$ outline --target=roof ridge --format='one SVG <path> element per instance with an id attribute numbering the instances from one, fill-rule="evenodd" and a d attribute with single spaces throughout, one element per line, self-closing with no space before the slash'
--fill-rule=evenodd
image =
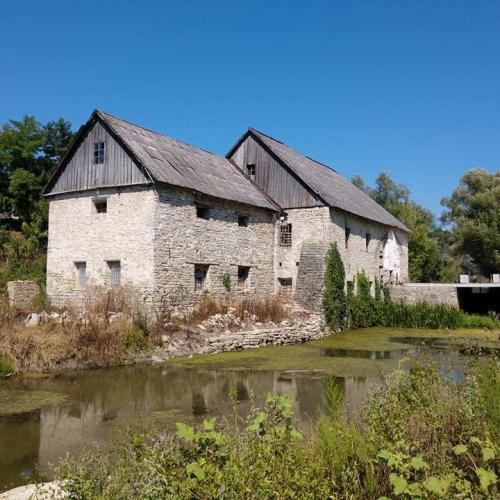
<path id="1" fill-rule="evenodd" d="M 195 150 L 199 150 L 222 159 L 227 159 L 225 157 L 211 151 L 193 145 L 187 142 L 165 134 L 159 132 L 154 130 L 132 122 L 101 110 L 97 109 L 96 108 L 95 112 L 104 119 L 101 115 L 106 115 L 112 118 L 126 123 L 130 125 L 152 133 L 161 137 L 169 139 L 183 144 Z"/>

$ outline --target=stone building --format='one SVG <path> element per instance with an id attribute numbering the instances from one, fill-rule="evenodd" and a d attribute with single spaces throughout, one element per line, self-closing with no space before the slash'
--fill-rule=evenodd
<path id="1" fill-rule="evenodd" d="M 96 110 L 79 132 L 44 191 L 50 202 L 47 272 L 47 294 L 55 305 L 79 305 L 94 288 L 124 287 L 138 293 L 146 304 L 158 309 L 166 305 L 190 306 L 207 293 L 213 296 L 255 297 L 280 293 L 288 295 L 305 307 L 317 308 L 320 303 L 324 257 L 329 244 L 336 241 L 344 259 L 348 281 L 362 269 L 372 278 L 403 282 L 407 280 L 407 228 L 364 193 L 332 169 L 294 151 L 280 142 L 253 129 L 247 131 L 224 158 L 210 153 Z"/>

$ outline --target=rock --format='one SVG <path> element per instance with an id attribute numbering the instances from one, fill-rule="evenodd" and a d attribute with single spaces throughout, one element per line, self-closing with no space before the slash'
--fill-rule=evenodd
<path id="1" fill-rule="evenodd" d="M 62 490 L 59 481 L 51 481 L 53 482 L 44 483 L 36 485 L 32 484 L 15 488 L 4 493 L 0 494 L 0 500 L 58 500 L 66 498 L 69 498 L 69 494 Z"/>
<path id="2" fill-rule="evenodd" d="M 163 336 L 162 334 L 161 339 L 163 343 L 168 343 L 170 339 L 169 338 L 168 336 L 164 335 Z"/>
<path id="3" fill-rule="evenodd" d="M 120 312 L 108 312 L 108 323 L 111 324 L 117 322 L 115 321 L 123 320 L 125 317 L 124 313 Z"/>
<path id="4" fill-rule="evenodd" d="M 25 325 L 28 327 L 34 327 L 38 326 L 41 322 L 41 319 L 39 314 L 35 313 L 30 313 L 32 314 L 29 314 L 25 321 Z"/>

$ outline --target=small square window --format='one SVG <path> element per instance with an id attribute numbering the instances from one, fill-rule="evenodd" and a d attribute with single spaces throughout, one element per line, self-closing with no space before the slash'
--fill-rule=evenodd
<path id="1" fill-rule="evenodd" d="M 238 226 L 243 227 L 248 227 L 249 221 L 249 217 L 247 216 L 239 216 L 238 219 Z"/>
<path id="2" fill-rule="evenodd" d="M 209 210 L 210 209 L 206 206 L 198 205 L 196 207 L 196 214 L 198 218 L 206 219 L 208 220 L 210 215 Z"/>
<path id="3" fill-rule="evenodd" d="M 240 286 L 244 286 L 247 282 L 249 275 L 250 267 L 246 266 L 238 266 L 238 285 Z"/>
<path id="4" fill-rule="evenodd" d="M 110 284 L 113 286 L 120 286 L 121 282 L 121 262 L 119 261 L 107 261 L 108 266 L 110 273 Z"/>
<path id="5" fill-rule="evenodd" d="M 247 164 L 246 167 L 246 173 L 247 177 L 253 181 L 255 181 L 256 175 L 256 165 L 254 164 Z"/>
<path id="6" fill-rule="evenodd" d="M 195 264 L 194 269 L 194 287 L 195 291 L 201 290 L 205 289 L 207 277 L 208 271 L 208 265 Z"/>
<path id="7" fill-rule="evenodd" d="M 369 249 L 369 245 L 371 240 L 371 234 L 367 232 L 365 238 L 366 248 L 367 253 Z"/>
<path id="8" fill-rule="evenodd" d="M 280 226 L 280 246 L 283 246 L 288 247 L 292 245 L 292 224 L 284 224 Z"/>
<path id="9" fill-rule="evenodd" d="M 95 142 L 94 145 L 93 155 L 94 159 L 94 164 L 103 164 L 105 160 L 105 143 L 103 142 Z"/>
<path id="10" fill-rule="evenodd" d="M 107 200 L 108 199 L 104 198 L 93 199 L 94 209 L 95 207 L 95 212 L 100 214 L 103 213 L 107 213 Z"/>
<path id="11" fill-rule="evenodd" d="M 348 248 L 349 240 L 351 232 L 351 229 L 349 227 L 345 227 L 345 246 L 346 250 Z"/>
<path id="12" fill-rule="evenodd" d="M 86 289 L 87 281 L 86 266 L 86 262 L 81 261 L 79 262 L 74 262 L 77 274 L 77 285 L 78 289 L 82 289 L 80 290 Z"/>

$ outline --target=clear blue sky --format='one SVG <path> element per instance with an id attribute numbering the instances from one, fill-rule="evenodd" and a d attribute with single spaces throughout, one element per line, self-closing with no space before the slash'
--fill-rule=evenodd
<path id="1" fill-rule="evenodd" d="M 185 1 L 65 1 L 4 0 L 0 8 L 0 122 L 32 113 L 42 122 L 64 116 L 78 129 L 95 107 L 223 155 L 249 124 L 348 175 L 360 174 L 371 184 L 379 171 L 385 170 L 398 181 L 409 186 L 416 200 L 440 214 L 440 198 L 450 193 L 466 169 L 479 166 L 494 172 L 500 168 L 500 1 L 421 0 L 373 1 Z"/>

